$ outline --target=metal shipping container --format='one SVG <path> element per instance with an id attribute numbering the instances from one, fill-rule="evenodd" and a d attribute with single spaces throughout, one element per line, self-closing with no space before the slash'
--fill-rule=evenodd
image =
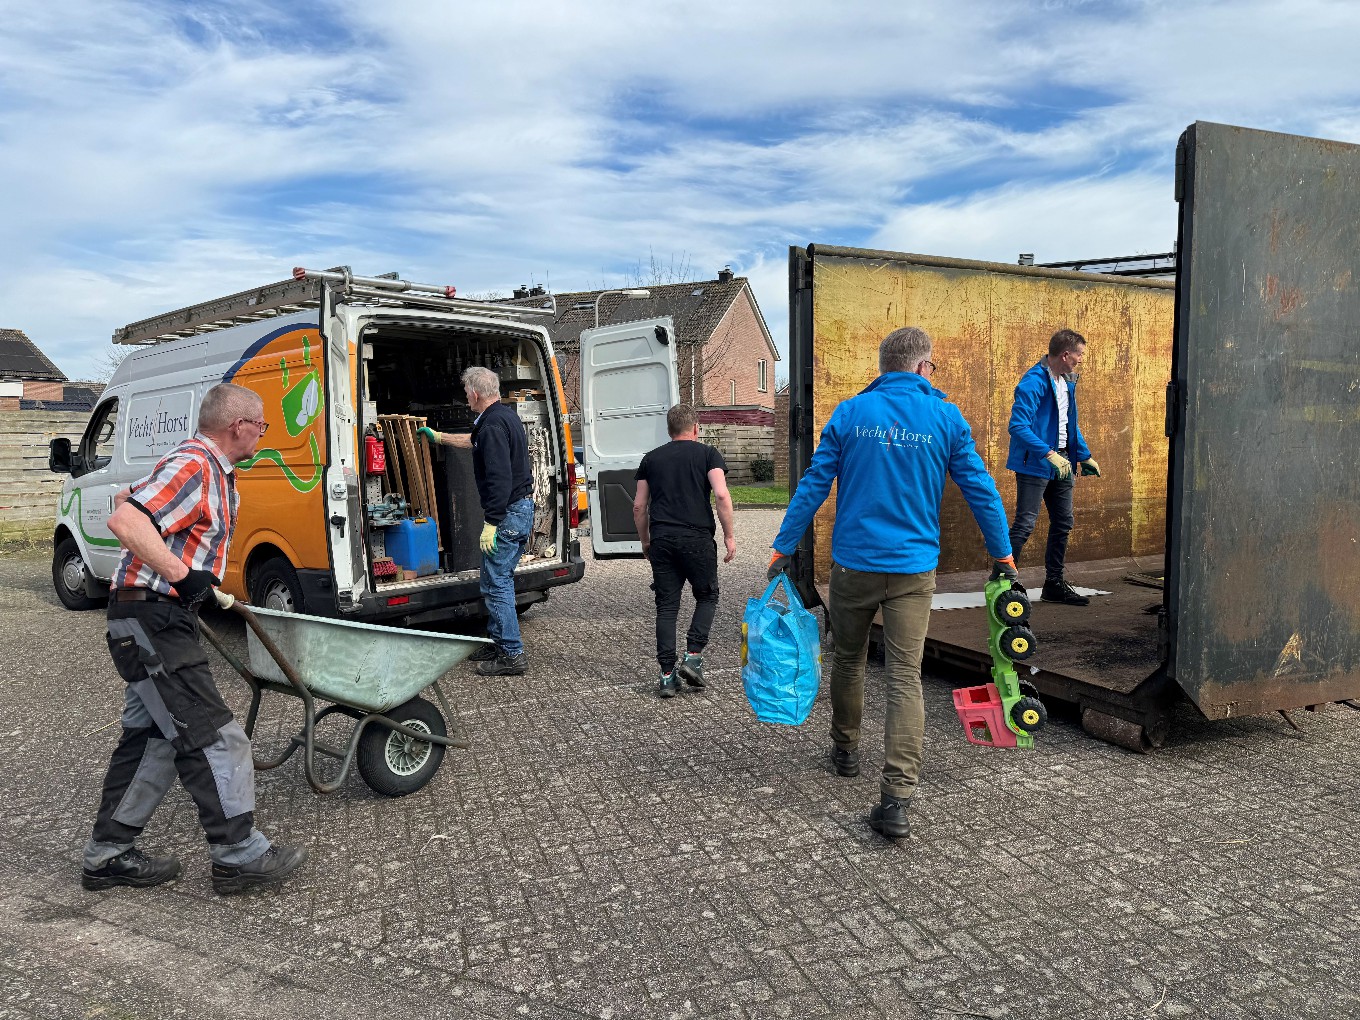
<path id="1" fill-rule="evenodd" d="M 1112 593 L 1081 609 L 1036 604 L 1034 623 L 1041 640 L 1031 679 L 1044 695 L 1076 702 L 1089 731 L 1144 750 L 1164 740 L 1170 704 L 1186 695 L 1210 718 L 1282 710 L 1360 695 L 1360 351 L 1355 267 L 1360 226 L 1360 147 L 1201 123 L 1188 128 L 1179 148 L 1176 193 L 1182 219 L 1177 282 L 1141 280 L 1029 267 L 814 245 L 790 250 L 790 478 L 798 479 L 833 408 L 875 378 L 878 341 L 900 325 L 920 325 L 935 339 L 936 384 L 960 406 L 1011 513 L 1016 484 L 1005 468 L 1012 389 L 1059 327 L 1075 328 L 1090 341 L 1078 393 L 1082 427 L 1105 476 L 1079 480 L 1068 577 Z M 943 507 L 939 590 L 979 590 L 989 560 L 967 506 L 951 483 Z M 981 669 L 989 664 L 982 610 L 935 612 L 926 650 L 938 660 Z M 804 597 L 817 602 L 829 571 L 835 490 L 800 546 L 796 574 Z M 1044 517 L 1020 565 L 1042 563 Z"/>

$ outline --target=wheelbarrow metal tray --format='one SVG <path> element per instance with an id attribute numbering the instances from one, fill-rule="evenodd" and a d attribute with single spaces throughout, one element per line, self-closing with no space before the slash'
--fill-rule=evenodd
<path id="1" fill-rule="evenodd" d="M 448 670 L 489 643 L 486 639 L 402 629 L 251 607 L 252 614 L 315 696 L 370 712 L 386 712 L 406 702 L 440 678 Z M 254 633 L 247 627 L 250 667 L 258 677 L 287 685 L 287 677 Z"/>

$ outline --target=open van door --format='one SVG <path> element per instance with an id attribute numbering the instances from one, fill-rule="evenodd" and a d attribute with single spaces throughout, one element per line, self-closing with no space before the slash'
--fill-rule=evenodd
<path id="1" fill-rule="evenodd" d="M 641 556 L 641 543 L 632 518 L 636 471 L 644 454 L 669 441 L 666 420 L 668 410 L 679 402 L 674 327 L 669 316 L 584 330 L 580 339 L 580 393 L 582 413 L 582 446 L 590 512 L 592 546 L 596 557 Z"/>

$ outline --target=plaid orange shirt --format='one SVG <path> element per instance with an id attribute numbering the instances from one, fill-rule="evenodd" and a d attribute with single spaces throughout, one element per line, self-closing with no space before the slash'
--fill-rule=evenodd
<path id="1" fill-rule="evenodd" d="M 149 517 L 159 530 L 170 552 L 191 568 L 209 571 L 220 580 L 224 573 L 229 544 L 234 530 L 239 499 L 236 489 L 234 466 L 211 439 L 199 433 L 181 443 L 158 463 L 149 476 L 133 484 L 129 501 Z M 126 548 L 112 579 L 113 588 L 147 588 L 166 595 L 176 594 L 171 584 Z"/>

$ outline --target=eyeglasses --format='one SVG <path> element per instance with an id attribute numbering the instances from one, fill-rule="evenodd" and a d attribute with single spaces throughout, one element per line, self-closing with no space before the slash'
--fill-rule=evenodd
<path id="1" fill-rule="evenodd" d="M 932 360 L 926 359 L 921 363 L 928 366 L 932 374 L 937 370 L 937 366 Z"/>
<path id="2" fill-rule="evenodd" d="M 267 432 L 269 426 L 268 422 L 242 418 L 238 421 L 249 423 L 256 426 L 262 436 Z"/>

